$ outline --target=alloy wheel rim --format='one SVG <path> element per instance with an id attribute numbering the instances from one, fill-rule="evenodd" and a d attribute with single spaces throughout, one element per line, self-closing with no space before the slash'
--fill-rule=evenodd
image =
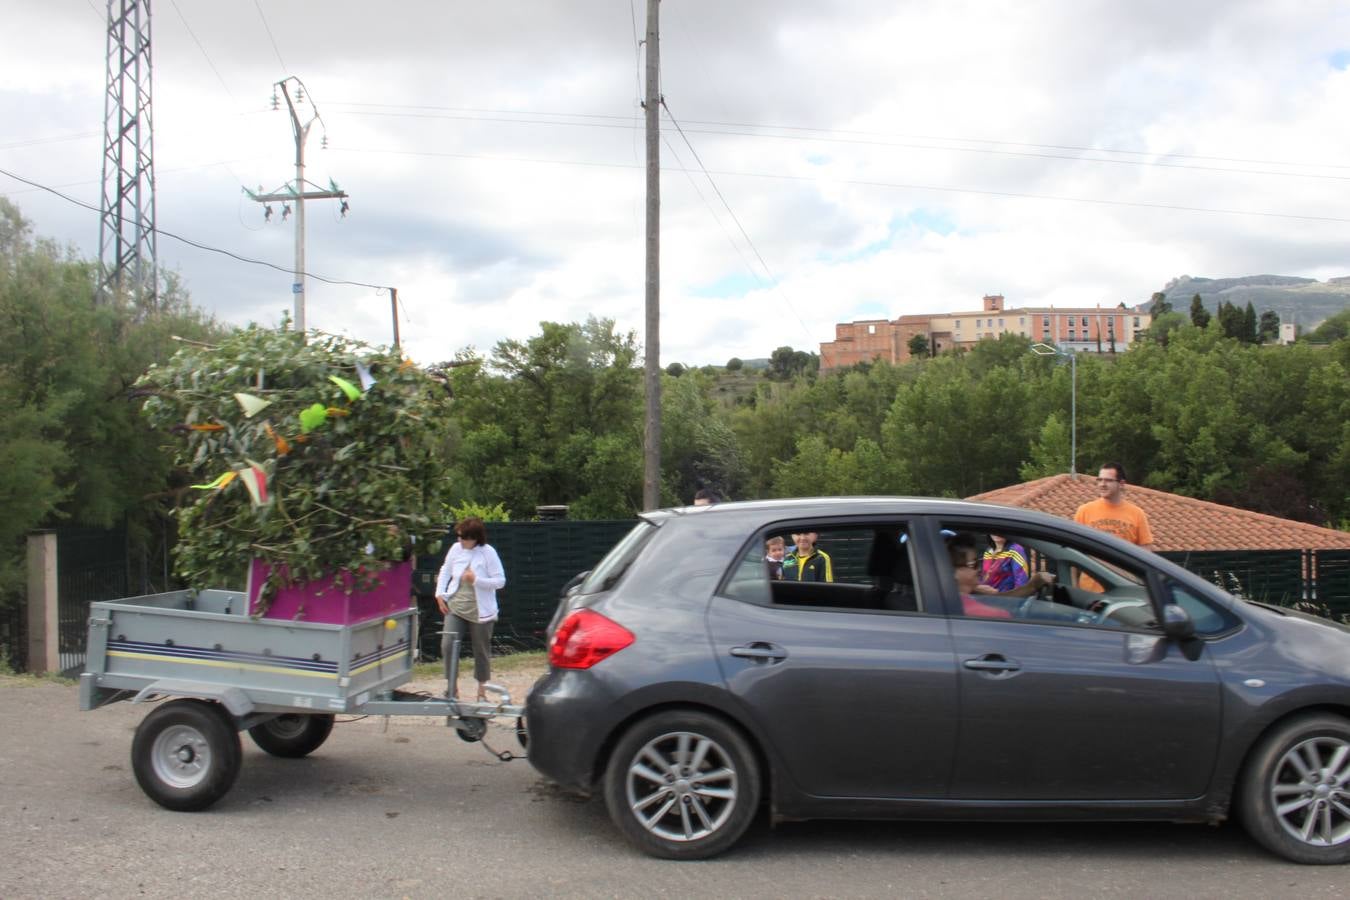
<path id="1" fill-rule="evenodd" d="M 655 738 L 643 746 L 634 756 L 628 768 L 626 783 L 627 800 L 631 813 L 643 828 L 657 837 L 676 842 L 690 842 L 710 836 L 724 825 L 735 809 L 738 793 L 738 775 L 727 752 L 721 745 L 705 736 L 691 732 L 672 732 Z"/>
<path id="2" fill-rule="evenodd" d="M 212 753 L 206 737 L 197 729 L 184 725 L 175 725 L 164 730 L 156 737 L 151 750 L 151 763 L 156 776 L 161 782 L 178 789 L 192 788 L 202 782 L 210 771 L 212 764 Z"/>
<path id="3" fill-rule="evenodd" d="M 1350 842 L 1350 741 L 1336 737 L 1321 736 L 1304 740 L 1288 750 L 1277 763 L 1269 792 L 1271 804 L 1283 830 L 1301 843 L 1317 847 L 1339 846 Z"/>

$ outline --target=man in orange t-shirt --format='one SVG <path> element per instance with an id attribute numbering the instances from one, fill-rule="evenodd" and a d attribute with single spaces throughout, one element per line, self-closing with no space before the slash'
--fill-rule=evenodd
<path id="1" fill-rule="evenodd" d="M 1074 516 L 1074 521 L 1111 534 L 1149 550 L 1153 549 L 1154 540 L 1146 513 L 1138 506 L 1123 498 L 1123 490 L 1126 480 L 1124 469 L 1119 463 L 1109 463 L 1102 466 L 1096 479 L 1099 499 L 1080 505 Z M 1104 589 L 1094 580 L 1083 574 L 1079 581 L 1079 587 L 1099 592 Z"/>

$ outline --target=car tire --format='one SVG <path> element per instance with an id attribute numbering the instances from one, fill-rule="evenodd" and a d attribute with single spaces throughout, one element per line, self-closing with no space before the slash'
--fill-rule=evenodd
<path id="1" fill-rule="evenodd" d="M 256 745 L 272 756 L 287 758 L 302 758 L 320 747 L 330 735 L 334 725 L 334 716 L 330 714 L 283 714 L 248 729 L 248 733 Z"/>
<path id="2" fill-rule="evenodd" d="M 1275 728 L 1260 741 L 1249 758 L 1239 786 L 1239 813 L 1249 834 L 1266 849 L 1288 860 L 1305 864 L 1337 864 L 1350 862 L 1350 721 L 1333 714 L 1299 716 Z"/>
<path id="3" fill-rule="evenodd" d="M 131 758 L 133 773 L 142 790 L 159 805 L 175 811 L 196 811 L 209 807 L 226 794 L 238 776 L 242 758 L 239 736 L 228 716 L 218 704 L 195 699 L 174 700 L 155 709 L 137 727 L 132 743 Z"/>
<path id="4" fill-rule="evenodd" d="M 659 712 L 632 725 L 621 737 L 610 756 L 604 778 L 604 793 L 609 815 L 628 841 L 649 855 L 670 859 L 704 859 L 725 851 L 739 840 L 755 815 L 760 803 L 761 781 L 758 760 L 746 737 L 734 726 L 716 716 L 697 710 Z"/>

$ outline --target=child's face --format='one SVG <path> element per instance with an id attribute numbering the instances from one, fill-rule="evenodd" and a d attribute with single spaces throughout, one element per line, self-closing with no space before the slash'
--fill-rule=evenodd
<path id="1" fill-rule="evenodd" d="M 785 554 L 785 547 L 781 544 L 773 545 L 767 547 L 767 554 L 768 558 L 777 561 L 783 561 Z"/>

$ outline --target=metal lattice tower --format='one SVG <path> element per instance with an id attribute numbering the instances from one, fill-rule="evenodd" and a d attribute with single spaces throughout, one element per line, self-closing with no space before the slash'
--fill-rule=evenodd
<path id="1" fill-rule="evenodd" d="M 102 302 L 121 291 L 129 293 L 152 310 L 156 305 L 157 281 L 152 112 L 152 85 L 150 0 L 108 0 L 107 67 L 100 232 L 100 278 L 97 298 Z"/>

